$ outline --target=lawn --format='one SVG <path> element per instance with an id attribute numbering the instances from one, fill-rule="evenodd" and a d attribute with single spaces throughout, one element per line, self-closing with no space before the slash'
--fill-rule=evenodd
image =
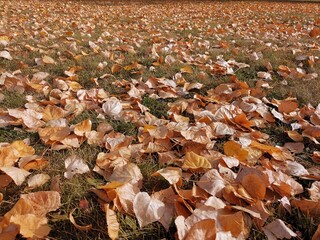
<path id="1" fill-rule="evenodd" d="M 263 239 L 320 239 L 320 233 L 320 44 L 320 5 L 316 3 L 251 1 L 158 1 L 20 0 L 10 1 L 0 0 L 0 104 L 0 239 Z"/>

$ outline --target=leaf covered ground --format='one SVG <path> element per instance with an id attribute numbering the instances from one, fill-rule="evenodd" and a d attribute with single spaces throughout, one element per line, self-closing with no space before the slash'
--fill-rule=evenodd
<path id="1" fill-rule="evenodd" d="M 54 1 L 0 0 L 0 156 L 0 239 L 28 238 L 33 239 L 240 239 L 320 239 L 320 149 L 320 83 L 320 5 L 312 3 L 181 1 Z"/>

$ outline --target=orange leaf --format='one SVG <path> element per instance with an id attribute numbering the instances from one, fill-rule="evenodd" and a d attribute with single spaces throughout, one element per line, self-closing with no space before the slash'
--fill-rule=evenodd
<path id="1" fill-rule="evenodd" d="M 283 102 L 282 100 L 278 108 L 279 112 L 284 113 L 288 113 L 292 112 L 297 109 L 299 105 L 296 102 L 288 100 L 284 100 Z"/>
<path id="2" fill-rule="evenodd" d="M 245 114 L 243 113 L 241 114 L 236 116 L 236 117 L 232 120 L 236 123 L 248 129 L 251 129 L 252 124 L 251 121 L 250 121 L 247 119 Z"/>
<path id="3" fill-rule="evenodd" d="M 266 187 L 264 182 L 258 175 L 254 174 L 247 174 L 249 175 L 244 176 L 241 182 L 241 183 L 246 190 L 250 195 L 251 196 L 256 199 L 263 200 L 265 197 L 266 191 Z"/>
<path id="4" fill-rule="evenodd" d="M 310 32 L 310 34 L 309 32 L 310 37 L 314 38 L 318 36 L 320 36 L 320 28 L 316 27 L 314 27 Z"/>
<path id="5" fill-rule="evenodd" d="M 242 162 L 246 161 L 246 160 L 248 156 L 248 152 L 244 149 L 240 147 L 242 146 L 238 143 L 234 141 L 229 141 L 225 143 L 223 147 L 224 149 L 224 153 L 228 156 L 234 157 L 241 161 Z"/>
<path id="6" fill-rule="evenodd" d="M 239 211 L 233 214 L 224 214 L 218 215 L 218 222 L 220 223 L 223 230 L 224 231 L 230 231 L 234 237 L 236 237 L 240 235 L 242 233 L 249 230 L 246 229 L 246 226 L 244 220 L 243 213 Z"/>
<path id="7" fill-rule="evenodd" d="M 119 72 L 122 68 L 122 66 L 118 64 L 114 64 L 111 68 L 111 72 L 114 73 L 115 73 Z"/>
<path id="8" fill-rule="evenodd" d="M 320 201 L 304 200 L 293 199 L 292 201 L 291 199 L 291 205 L 294 207 L 298 208 L 303 212 L 306 214 L 309 214 L 313 216 L 319 216 L 320 214 Z"/>
<path id="9" fill-rule="evenodd" d="M 303 140 L 303 136 L 296 131 L 287 131 L 288 136 L 294 141 L 297 142 L 302 142 Z"/>
<path id="10" fill-rule="evenodd" d="M 216 233 L 215 220 L 211 219 L 205 219 L 196 223 L 191 227 L 186 236 L 184 239 L 186 240 L 205 239 L 215 239 L 216 235 Z"/>

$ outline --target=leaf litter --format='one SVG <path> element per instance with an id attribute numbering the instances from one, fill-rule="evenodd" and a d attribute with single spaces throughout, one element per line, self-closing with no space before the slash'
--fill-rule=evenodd
<path id="1" fill-rule="evenodd" d="M 18 108 L 0 107 L 0 128 L 36 133 L 44 146 L 51 151 L 57 151 L 81 149 L 84 144 L 102 149 L 95 157 L 95 167 L 88 165 L 82 157 L 72 154 L 64 160 L 65 170 L 63 179 L 40 172 L 50 164 L 44 154 L 40 157 L 28 139 L 0 143 L 1 196 L 0 203 L 8 197 L 2 191 L 12 185 L 25 186 L 25 192 L 0 219 L 0 238 L 15 239 L 18 234 L 29 239 L 45 238 L 51 231 L 46 215 L 62 207 L 59 181 L 69 181 L 77 174 L 98 173 L 104 183 L 91 189 L 97 198 L 108 227 L 107 231 L 112 240 L 120 236 L 119 214 L 135 216 L 141 229 L 152 222 L 160 222 L 167 231 L 174 224 L 177 239 L 248 239 L 252 227 L 264 233 L 269 240 L 297 237 L 299 232 L 283 220 L 272 215 L 272 205 L 280 201 L 290 214 L 291 207 L 300 209 L 303 213 L 319 217 L 319 176 L 315 169 L 296 161 L 297 154 L 305 152 L 305 142 L 319 147 L 320 131 L 320 104 L 316 106 L 309 104 L 301 106 L 296 98 L 268 99 L 265 92 L 276 77 L 286 82 L 295 79 L 307 81 L 318 78 L 318 73 L 312 70 L 319 62 L 319 21 L 316 17 L 320 7 L 310 4 L 260 3 L 256 6 L 249 3 L 167 2 L 162 5 L 152 4 L 147 8 L 142 3 L 110 6 L 102 4 L 100 9 L 88 10 L 85 2 L 54 2 L 33 1 L 32 8 L 29 1 L 2 2 L 13 10 L 10 14 L 10 29 L 0 33 L 1 61 L 8 64 L 1 67 L 0 86 L 2 92 L 18 92 L 25 95 L 26 103 Z M 265 64 L 265 70 L 257 72 L 254 84 L 249 84 L 237 78 L 236 71 L 250 69 L 250 64 L 236 61 L 228 55 L 210 56 L 212 49 L 227 50 L 236 55 L 241 51 L 253 62 L 263 59 L 263 53 L 249 48 L 239 49 L 234 42 L 221 41 L 228 35 L 249 40 L 275 52 L 281 48 L 291 50 L 300 64 L 294 66 Z M 144 189 L 145 181 L 140 167 L 151 155 L 158 159 L 161 169 L 153 172 L 152 177 L 163 177 L 170 185 L 152 192 Z M 310 20 L 292 25 L 267 18 L 269 10 L 278 14 L 299 11 L 309 14 Z M 263 129 L 282 123 L 292 129 L 282 133 L 292 140 L 281 146 L 273 144 Z M 168 109 L 166 116 L 155 116 L 142 100 L 146 96 L 157 101 L 166 101 Z M 87 77 L 85 82 L 79 80 L 86 66 L 79 66 L 88 57 L 103 59 L 94 66 L 97 74 Z M 138 129 L 135 136 L 116 131 L 107 121 L 121 121 L 132 124 Z M 69 220 L 79 231 L 91 231 L 94 226 L 77 224 L 73 214 L 76 209 L 69 211 Z M 212 87 L 196 80 L 225 77 L 230 80 Z M 73 123 L 76 118 L 88 110 L 94 113 L 98 123 L 89 117 Z M 247 6 L 259 14 L 258 18 L 248 21 Z M 217 14 L 221 14 L 230 21 L 213 24 L 211 18 L 217 20 Z M 49 181 L 52 187 L 51 191 L 35 191 Z M 140 51 L 145 51 L 145 61 L 133 60 Z M 310 159 L 319 164 L 319 151 L 314 151 Z M 105 88 L 105 82 L 122 92 L 118 94 Z M 290 41 L 291 45 L 281 46 L 278 39 Z M 20 58 L 24 54 L 30 54 L 33 62 Z M 162 70 L 172 68 L 176 71 L 169 76 Z M 63 68 L 58 74 L 52 70 L 62 64 Z M 304 180 L 310 181 L 309 189 L 303 185 Z M 25 69 L 32 69 L 32 76 L 25 73 Z M 114 19 L 117 15 L 131 17 Z M 318 226 L 314 239 L 320 234 Z M 191 13 L 196 21 L 189 21 Z M 13 61 L 16 69 L 9 67 Z M 216 146 L 222 141 L 222 149 Z M 75 3 L 80 10 L 74 10 Z M 303 43 L 299 39 L 309 39 Z M 189 180 L 197 175 L 197 180 Z"/>

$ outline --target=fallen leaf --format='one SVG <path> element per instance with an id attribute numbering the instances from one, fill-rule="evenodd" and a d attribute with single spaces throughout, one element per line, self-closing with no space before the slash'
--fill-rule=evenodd
<path id="1" fill-rule="evenodd" d="M 186 66 L 180 69 L 181 72 L 184 73 L 189 73 L 189 74 L 193 73 L 192 67 L 189 65 Z"/>
<path id="2" fill-rule="evenodd" d="M 191 170 L 193 171 L 203 169 L 209 169 L 211 168 L 211 164 L 210 163 L 206 158 L 199 155 L 193 152 L 188 152 L 185 154 L 184 161 L 182 167 L 182 169 L 187 170 Z"/>
<path id="3" fill-rule="evenodd" d="M 13 215 L 10 219 L 10 222 L 15 224 L 19 226 L 20 232 L 21 235 L 25 238 L 30 238 L 35 239 L 42 238 L 46 237 L 49 233 L 51 229 L 47 224 L 48 221 L 46 217 L 42 216 L 37 216 L 33 214 L 26 214 L 22 215 L 16 214 L 17 215 Z"/>
<path id="4" fill-rule="evenodd" d="M 160 219 L 164 213 L 165 209 L 165 204 L 162 202 L 156 199 L 152 199 L 146 192 L 141 192 L 136 195 L 134 200 L 133 205 L 134 212 L 138 220 L 140 228 L 141 228 L 147 225 Z"/>
<path id="5" fill-rule="evenodd" d="M 246 225 L 244 221 L 244 217 L 242 212 L 239 211 L 235 213 L 225 214 L 219 214 L 218 217 L 218 221 L 217 221 L 221 226 L 223 231 L 227 232 L 230 231 L 234 237 L 236 237 L 240 235 L 242 233 L 248 232 L 247 226 Z"/>
<path id="6" fill-rule="evenodd" d="M 175 184 L 181 181 L 182 176 L 182 172 L 181 168 L 175 167 L 168 167 L 157 171 L 153 176 L 160 175 L 166 179 L 170 184 Z"/>
<path id="7" fill-rule="evenodd" d="M 308 190 L 308 191 L 310 195 L 311 200 L 315 201 L 319 201 L 320 199 L 320 182 L 318 181 L 314 182 L 313 182 L 311 186 Z"/>
<path id="8" fill-rule="evenodd" d="M 66 171 L 63 176 L 69 179 L 70 179 L 76 174 L 82 174 L 90 171 L 89 167 L 88 166 L 84 161 L 83 159 L 75 155 L 70 155 L 65 161 L 65 165 Z"/>
<path id="9" fill-rule="evenodd" d="M 89 119 L 85 120 L 75 125 L 74 129 L 74 133 L 78 136 L 84 136 L 86 133 L 91 131 L 92 123 L 93 122 Z"/>
<path id="10" fill-rule="evenodd" d="M 221 176 L 219 172 L 215 169 L 214 169 L 207 171 L 200 179 L 197 183 L 197 185 L 213 196 L 220 197 L 222 193 L 222 191 L 225 187 L 225 181 Z"/>
<path id="11" fill-rule="evenodd" d="M 25 181 L 26 177 L 30 175 L 31 173 L 23 169 L 22 169 L 15 167 L 1 167 L 0 170 L 2 171 L 9 176 L 10 176 L 15 183 L 15 184 L 19 186 Z"/>
<path id="12" fill-rule="evenodd" d="M 106 214 L 106 219 L 108 227 L 108 233 L 109 237 L 113 240 L 118 238 L 119 233 L 120 229 L 120 225 L 117 219 L 117 216 L 115 212 L 110 208 L 109 204 L 106 204 L 104 205 Z"/>
<path id="13" fill-rule="evenodd" d="M 224 153 L 228 156 L 234 157 L 235 158 L 244 163 L 248 156 L 248 152 L 244 149 L 240 147 L 242 146 L 238 143 L 234 141 L 229 141 L 225 143 L 223 147 L 224 151 Z"/>
<path id="14" fill-rule="evenodd" d="M 140 169 L 136 164 L 132 163 L 129 163 L 125 165 L 120 167 L 117 167 L 113 172 L 109 179 L 109 181 L 113 181 L 118 182 L 127 183 L 129 182 L 133 184 L 137 184 L 139 185 L 143 177 L 141 173 Z"/>
<path id="15" fill-rule="evenodd" d="M 113 97 L 108 99 L 107 100 L 102 106 L 102 108 L 105 114 L 110 117 L 114 117 L 119 115 L 122 111 L 122 106 L 120 102 L 117 98 Z"/>
<path id="16" fill-rule="evenodd" d="M 47 64 L 55 64 L 55 60 L 52 58 L 48 56 L 44 56 L 42 59 L 43 62 Z"/>
<path id="17" fill-rule="evenodd" d="M 294 207 L 298 208 L 304 213 L 308 215 L 315 216 L 319 216 L 320 214 L 320 203 L 318 200 L 316 201 L 304 199 L 305 200 L 293 199 L 291 201 L 291 205 Z"/>
<path id="18" fill-rule="evenodd" d="M 74 227 L 81 231 L 88 231 L 92 229 L 92 224 L 86 225 L 87 226 L 78 225 L 75 220 L 73 216 L 73 212 L 77 209 L 75 207 L 74 210 L 73 208 L 69 214 L 69 219 L 71 223 L 72 223 Z"/>
<path id="19" fill-rule="evenodd" d="M 207 239 L 215 239 L 216 237 L 216 233 L 215 220 L 211 219 L 204 219 L 194 224 L 189 230 L 187 234 L 184 239 L 187 240 Z"/>
<path id="20" fill-rule="evenodd" d="M 262 228 L 263 232 L 267 235 L 268 239 L 281 239 L 285 238 L 286 239 L 290 239 L 297 236 L 298 235 L 291 230 L 291 229 L 286 226 L 282 220 L 278 219 L 275 220 Z"/>
<path id="21" fill-rule="evenodd" d="M 28 184 L 27 190 L 33 189 L 41 186 L 47 182 L 50 178 L 51 177 L 47 174 L 37 174 L 29 178 L 27 182 Z"/>
<path id="22" fill-rule="evenodd" d="M 280 113 L 290 113 L 297 109 L 299 105 L 296 102 L 288 100 L 284 100 L 283 102 L 282 100 L 278 108 L 278 109 Z"/>
<path id="23" fill-rule="evenodd" d="M 8 60 L 13 60 L 13 59 L 9 52 L 7 51 L 0 51 L 0 57 Z"/>

